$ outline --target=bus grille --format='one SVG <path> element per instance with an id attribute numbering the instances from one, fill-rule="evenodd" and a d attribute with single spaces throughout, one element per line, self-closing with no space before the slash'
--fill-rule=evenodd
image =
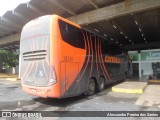
<path id="1" fill-rule="evenodd" d="M 24 61 L 28 61 L 41 60 L 45 59 L 47 54 L 46 50 L 39 50 L 35 51 L 32 51 L 23 53 L 23 59 Z"/>

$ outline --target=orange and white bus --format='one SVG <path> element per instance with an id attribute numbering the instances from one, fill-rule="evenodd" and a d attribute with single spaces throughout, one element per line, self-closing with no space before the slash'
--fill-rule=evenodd
<path id="1" fill-rule="evenodd" d="M 126 78 L 127 66 L 128 63 L 127 56 L 122 54 L 120 47 L 109 43 L 108 40 L 101 37 L 89 31 L 84 29 L 80 26 L 68 20 L 56 15 L 49 15 L 40 17 L 31 21 L 24 26 L 22 30 L 20 44 L 20 76 L 23 90 L 28 93 L 34 95 L 46 98 L 48 97 L 55 98 L 61 98 L 74 96 L 79 95 L 85 93 L 89 95 L 94 94 L 96 90 L 100 91 L 104 90 L 106 84 L 112 83 L 112 82 L 124 79 Z"/>

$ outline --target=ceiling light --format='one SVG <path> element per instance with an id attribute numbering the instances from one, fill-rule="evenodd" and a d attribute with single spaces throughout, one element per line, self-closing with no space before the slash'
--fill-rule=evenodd
<path id="1" fill-rule="evenodd" d="M 98 32 L 100 31 L 96 29 L 95 29 L 94 30 Z"/>
<path id="2" fill-rule="evenodd" d="M 108 37 L 106 36 L 108 35 L 104 34 L 105 37 Z"/>
<path id="3" fill-rule="evenodd" d="M 135 21 L 136 25 L 138 25 L 137 21 Z"/>
<path id="4" fill-rule="evenodd" d="M 15 45 L 13 46 L 18 46 L 19 48 L 19 45 Z"/>
<path id="5" fill-rule="evenodd" d="M 114 28 L 117 28 L 115 27 L 117 26 L 113 25 Z"/>
<path id="6" fill-rule="evenodd" d="M 4 48 L 9 49 L 8 47 L 4 47 Z"/>
<path id="7" fill-rule="evenodd" d="M 123 32 L 119 32 L 122 34 L 123 34 Z"/>

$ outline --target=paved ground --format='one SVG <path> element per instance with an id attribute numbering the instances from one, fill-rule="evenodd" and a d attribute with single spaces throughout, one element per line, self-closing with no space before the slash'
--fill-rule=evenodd
<path id="1" fill-rule="evenodd" d="M 111 91 L 111 85 L 106 87 L 105 91 L 101 92 L 89 97 L 85 96 L 81 96 L 69 98 L 61 99 L 46 99 L 33 96 L 27 94 L 23 92 L 20 86 L 20 83 L 14 82 L 5 81 L 1 80 L 0 83 L 0 110 L 3 111 L 7 110 L 28 111 L 32 110 L 33 111 L 42 111 L 40 110 L 47 111 L 97 111 L 160 111 L 160 108 L 156 106 L 149 107 L 147 106 L 136 105 L 136 102 L 140 96 L 140 94 L 117 93 Z M 126 118 L 120 117 L 122 118 L 106 118 L 108 119 L 116 119 L 114 120 L 121 119 L 121 120 L 128 119 L 146 119 L 151 120 L 154 118 Z M 75 118 L 64 117 L 62 118 L 54 118 L 55 119 L 63 119 L 68 120 L 72 119 L 74 120 Z M 104 118 L 98 118 L 99 119 L 106 119 Z M 79 117 L 79 119 L 85 119 Z M 91 119 L 89 118 L 84 118 L 87 119 Z M 155 120 L 159 119 L 155 118 Z M 54 119 L 52 118 L 50 118 L 50 119 Z M 94 118 L 94 119 L 98 119 L 96 118 Z"/>
<path id="2" fill-rule="evenodd" d="M 160 109 L 160 85 L 148 85 L 146 91 L 145 89 L 145 93 L 140 96 L 136 103 L 138 105 L 148 106 L 152 106 L 159 107 Z"/>

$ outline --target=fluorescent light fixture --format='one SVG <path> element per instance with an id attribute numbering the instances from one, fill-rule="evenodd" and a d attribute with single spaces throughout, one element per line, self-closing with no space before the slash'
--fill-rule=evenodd
<path id="1" fill-rule="evenodd" d="M 95 29 L 94 30 L 98 32 L 100 31 L 96 29 Z"/>
<path id="2" fill-rule="evenodd" d="M 105 37 L 108 37 L 106 36 L 108 35 L 104 34 Z"/>
<path id="3" fill-rule="evenodd" d="M 123 32 L 119 32 L 122 34 L 123 34 Z"/>
<path id="4" fill-rule="evenodd" d="M 18 46 L 19 48 L 19 45 L 15 45 L 13 46 Z"/>
<path id="5" fill-rule="evenodd" d="M 9 49 L 8 47 L 4 47 L 4 48 Z"/>
<path id="6" fill-rule="evenodd" d="M 137 21 L 135 21 L 136 25 L 138 25 Z"/>
<path id="7" fill-rule="evenodd" d="M 115 27 L 117 26 L 113 25 L 114 28 L 117 28 Z"/>
<path id="8" fill-rule="evenodd" d="M 140 27 L 139 30 L 140 31 L 141 31 Z"/>

